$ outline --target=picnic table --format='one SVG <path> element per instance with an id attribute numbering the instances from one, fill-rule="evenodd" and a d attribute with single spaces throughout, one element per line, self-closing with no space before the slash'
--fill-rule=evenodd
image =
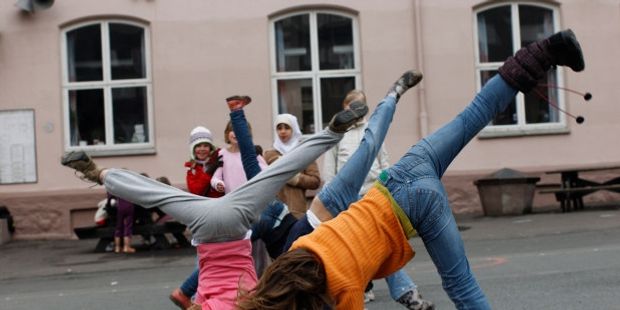
<path id="1" fill-rule="evenodd" d="M 603 182 L 599 182 L 583 178 L 579 173 L 590 172 L 613 172 L 617 170 L 616 175 L 620 175 L 620 165 L 610 165 L 608 166 L 597 166 L 581 167 L 553 170 L 545 172 L 547 174 L 560 174 L 561 178 L 560 186 L 557 188 L 541 190 L 541 194 L 551 193 L 555 194 L 556 200 L 560 202 L 562 211 L 567 212 L 574 210 L 580 210 L 584 208 L 583 197 L 601 190 L 606 190 L 620 193 L 620 176 L 616 176 Z"/>

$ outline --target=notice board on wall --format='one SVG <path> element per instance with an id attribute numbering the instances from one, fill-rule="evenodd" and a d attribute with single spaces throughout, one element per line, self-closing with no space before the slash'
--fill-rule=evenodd
<path id="1" fill-rule="evenodd" d="M 30 109 L 22 110 L 0 110 L 0 184 L 32 183 L 37 181 L 34 116 L 34 110 Z"/>

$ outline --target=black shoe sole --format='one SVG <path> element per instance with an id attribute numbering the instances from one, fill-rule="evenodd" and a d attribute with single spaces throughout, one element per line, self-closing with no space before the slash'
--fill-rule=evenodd
<path id="1" fill-rule="evenodd" d="M 341 111 L 336 115 L 332 125 L 329 127 L 338 132 L 342 132 L 346 131 L 349 127 L 353 125 L 362 118 L 368 113 L 368 107 L 365 102 L 359 101 L 354 101 L 349 105 L 349 109 Z"/>
<path id="2" fill-rule="evenodd" d="M 410 71 L 405 72 L 402 77 L 405 77 L 405 86 L 409 88 L 411 88 L 417 85 L 423 78 L 423 77 L 422 73 L 410 70 Z"/>

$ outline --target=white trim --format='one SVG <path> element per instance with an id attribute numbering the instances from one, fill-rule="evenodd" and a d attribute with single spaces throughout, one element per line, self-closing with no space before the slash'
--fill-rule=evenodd
<path id="1" fill-rule="evenodd" d="M 95 155 L 151 154 L 155 152 L 154 141 L 154 129 L 153 96 L 151 71 L 150 30 L 147 24 L 115 18 L 113 19 L 102 19 L 75 24 L 61 30 L 61 52 L 62 80 L 61 84 L 62 90 L 62 106 L 64 127 L 64 147 L 65 151 L 84 149 Z M 69 114 L 69 92 L 73 90 L 84 90 L 86 89 L 102 89 L 104 94 L 104 119 L 106 140 L 104 145 L 71 146 L 71 132 Z M 114 133 L 112 88 L 128 88 L 131 87 L 145 87 L 146 110 L 145 120 L 148 124 L 147 138 L 149 142 L 141 143 L 132 143 L 114 144 Z M 66 35 L 70 31 L 99 24 L 101 33 L 101 55 L 103 80 L 97 81 L 69 82 L 68 62 L 69 64 Z M 112 80 L 112 74 L 109 35 L 109 25 L 115 23 L 139 27 L 143 32 L 143 40 L 142 44 L 145 78 L 118 80 Z"/>
<path id="2" fill-rule="evenodd" d="M 307 10 L 291 12 L 279 16 L 270 20 L 269 23 L 270 31 L 269 35 L 271 71 L 272 99 L 272 116 L 275 117 L 278 113 L 278 80 L 309 79 L 312 81 L 313 97 L 313 110 L 315 131 L 319 131 L 323 124 L 322 115 L 321 88 L 320 82 L 322 78 L 352 77 L 354 79 L 356 88 L 360 88 L 362 84 L 361 79 L 361 72 L 359 28 L 358 17 L 354 15 L 335 10 L 322 10 Z M 353 68 L 349 69 L 327 70 L 320 70 L 320 64 L 318 48 L 317 18 L 318 14 L 328 14 L 335 15 L 347 18 L 351 20 L 353 53 Z M 277 54 L 276 45 L 275 23 L 281 20 L 300 15 L 309 15 L 309 20 L 310 50 L 311 56 L 310 61 L 311 65 L 311 69 L 307 71 L 277 72 Z"/>
<path id="3" fill-rule="evenodd" d="M 554 31 L 560 30 L 559 17 L 559 7 L 552 5 L 529 1 L 514 1 L 508 2 L 495 3 L 479 8 L 473 12 L 473 17 L 475 48 L 475 77 L 477 88 L 481 89 L 481 71 L 496 70 L 503 64 L 500 62 L 494 62 L 480 63 L 480 39 L 478 35 L 478 14 L 485 11 L 499 7 L 510 7 L 513 46 L 513 53 L 520 49 L 520 34 L 519 5 L 525 5 L 537 7 L 550 10 L 552 15 Z M 524 95 L 519 93 L 516 98 L 516 102 L 517 124 L 511 125 L 489 125 L 483 129 L 480 135 L 482 137 L 498 137 L 503 136 L 526 135 L 555 134 L 568 132 L 565 113 L 558 113 L 559 117 L 557 122 L 530 124 L 526 124 L 525 111 Z M 560 87 L 564 85 L 564 70 L 559 66 L 556 73 L 557 83 Z M 560 108 L 565 109 L 565 95 L 563 91 L 558 91 L 558 104 Z"/>

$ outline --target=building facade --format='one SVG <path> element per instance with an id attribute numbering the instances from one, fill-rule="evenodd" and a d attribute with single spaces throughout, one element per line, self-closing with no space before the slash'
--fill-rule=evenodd
<path id="1" fill-rule="evenodd" d="M 514 103 L 471 142 L 449 169 L 445 181 L 454 207 L 460 212 L 476 212 L 480 207 L 472 179 L 505 166 L 533 174 L 560 167 L 620 163 L 620 146 L 614 133 L 620 130 L 615 100 L 620 94 L 614 78 L 620 63 L 616 58 L 620 49 L 620 1 L 539 1 L 373 0 L 309 1 L 190 0 L 184 1 L 62 0 L 48 8 L 26 13 L 9 0 L 0 4 L 0 205 L 8 206 L 15 219 L 18 238 L 71 238 L 73 227 L 91 223 L 94 204 L 105 195 L 102 188 L 87 185 L 58 163 L 64 152 L 84 148 L 103 166 L 128 168 L 155 176 L 167 176 L 179 187 L 185 186 L 183 162 L 189 158 L 187 139 L 192 128 L 202 124 L 213 131 L 218 145 L 224 145 L 223 131 L 229 114 L 223 98 L 236 94 L 250 94 L 254 100 L 247 110 L 257 144 L 270 148 L 272 141 L 272 120 L 279 112 L 296 114 L 305 135 L 322 128 L 339 109 L 345 93 L 352 88 L 364 89 L 373 108 L 392 82 L 406 69 L 417 68 L 425 74 L 423 82 L 403 97 L 385 143 L 394 163 L 411 145 L 455 116 L 494 73 L 505 58 L 524 45 L 566 28 L 573 28 L 583 44 L 587 70 L 579 74 L 560 68 L 549 73 L 545 86 L 527 95 L 518 95 Z M 554 86 L 593 92 L 595 98 L 590 102 Z M 571 116 L 584 115 L 586 122 L 578 126 Z M 553 104 L 569 113 L 562 113 Z"/>

